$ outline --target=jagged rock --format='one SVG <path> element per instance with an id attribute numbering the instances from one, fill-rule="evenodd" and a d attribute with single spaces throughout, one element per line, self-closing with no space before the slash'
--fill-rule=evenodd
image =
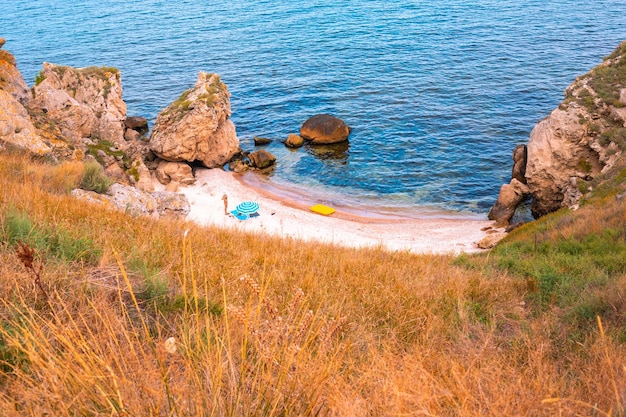
<path id="1" fill-rule="evenodd" d="M 2 48 L 6 42 L 6 40 L 4 38 L 0 37 L 0 49 L 2 49 Z"/>
<path id="2" fill-rule="evenodd" d="M 84 138 L 92 137 L 119 143 L 123 141 L 124 133 L 124 121 L 126 117 L 126 105 L 122 99 L 121 75 L 118 69 L 104 67 L 100 68 L 92 67 L 81 69 L 44 63 L 43 70 L 40 74 L 42 81 L 33 88 L 34 97 L 30 102 L 30 107 L 40 114 L 44 114 L 46 121 L 54 122 L 63 135 L 77 144 L 81 145 Z"/>
<path id="3" fill-rule="evenodd" d="M 124 125 L 127 130 L 133 130 L 141 134 L 148 132 L 149 128 L 148 127 L 148 122 L 146 118 L 139 116 L 130 116 L 125 119 Z"/>
<path id="4" fill-rule="evenodd" d="M 229 93 L 225 84 L 220 81 L 219 75 L 200 72 L 194 88 L 186 91 L 174 102 L 158 115 L 150 139 L 150 146 L 153 152 L 162 159 L 174 162 L 192 162 L 199 161 L 208 168 L 221 167 L 240 151 L 235 126 L 229 118 L 231 114 Z"/>
<path id="5" fill-rule="evenodd" d="M 299 148 L 299 147 L 303 146 L 304 140 L 301 136 L 294 134 L 290 134 L 284 143 L 287 147 L 294 148 Z"/>
<path id="6" fill-rule="evenodd" d="M 185 195 L 166 191 L 161 191 L 152 193 L 153 198 L 157 201 L 157 209 L 160 217 L 175 218 L 185 218 L 190 211 L 190 204 Z"/>
<path id="7" fill-rule="evenodd" d="M 268 138 L 255 136 L 253 139 L 254 141 L 255 146 L 260 146 L 270 144 L 272 141 L 272 139 Z"/>
<path id="8" fill-rule="evenodd" d="M 512 157 L 514 162 L 512 170 L 512 174 L 511 178 L 519 181 L 524 184 L 528 183 L 525 176 L 526 172 L 527 156 L 527 146 L 522 144 L 523 145 L 518 145 L 514 148 Z"/>
<path id="9" fill-rule="evenodd" d="M 251 166 L 259 169 L 264 169 L 274 165 L 276 161 L 276 157 L 271 153 L 264 150 L 260 150 L 252 153 L 248 156 L 251 162 Z"/>
<path id="10" fill-rule="evenodd" d="M 314 144 L 329 144 L 342 142 L 347 140 L 350 132 L 349 127 L 341 120 L 329 114 L 318 114 L 305 121 L 300 130 L 300 136 Z"/>
<path id="11" fill-rule="evenodd" d="M 43 140 L 32 123 L 27 111 L 21 103 L 11 94 L 6 91 L 0 89 L 0 141 L 25 150 L 37 155 L 43 155 L 51 153 L 51 149 Z"/>
<path id="12" fill-rule="evenodd" d="M 496 246 L 498 242 L 507 236 L 507 233 L 498 232 L 498 233 L 489 234 L 478 242 L 476 244 L 477 247 L 481 249 L 490 249 Z"/>
<path id="13" fill-rule="evenodd" d="M 19 102 L 23 105 L 27 105 L 29 100 L 29 89 L 21 74 L 17 68 L 14 56 L 8 51 L 0 49 L 0 90 L 4 90 L 15 98 Z"/>
<path id="14" fill-rule="evenodd" d="M 529 190 L 527 186 L 516 179 L 514 177 L 509 184 L 502 184 L 497 201 L 489 212 L 488 217 L 490 220 L 494 220 L 499 224 L 507 224 L 513 216 L 517 207 L 529 193 Z"/>
<path id="15" fill-rule="evenodd" d="M 132 184 L 136 187 L 142 191 L 147 192 L 154 192 L 154 184 L 152 179 L 152 175 L 150 171 L 139 157 L 132 162 L 129 172 L 129 177 Z"/>
<path id="16" fill-rule="evenodd" d="M 173 162 L 162 160 L 159 164 L 155 172 L 157 180 L 162 184 L 166 185 L 173 181 L 180 183 L 178 184 L 188 185 L 193 184 L 195 180 L 191 166 L 183 162 Z"/>

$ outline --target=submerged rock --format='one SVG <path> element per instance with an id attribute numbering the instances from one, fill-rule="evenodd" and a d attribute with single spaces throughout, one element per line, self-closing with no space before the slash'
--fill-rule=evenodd
<path id="1" fill-rule="evenodd" d="M 260 150 L 252 153 L 248 156 L 250 160 L 251 166 L 258 169 L 264 169 L 269 167 L 275 164 L 277 158 L 272 154 L 264 150 Z"/>
<path id="2" fill-rule="evenodd" d="M 302 147 L 304 143 L 304 139 L 300 136 L 295 134 L 290 134 L 284 143 L 286 147 L 293 148 L 297 148 Z"/>
<path id="3" fill-rule="evenodd" d="M 329 114 L 318 114 L 305 121 L 300 130 L 300 136 L 312 144 L 330 144 L 342 142 L 347 140 L 350 132 L 350 130 L 346 123 L 339 119 Z"/>

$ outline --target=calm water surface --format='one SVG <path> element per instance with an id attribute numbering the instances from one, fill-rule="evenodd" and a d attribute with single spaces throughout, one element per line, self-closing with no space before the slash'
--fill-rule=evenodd
<path id="1" fill-rule="evenodd" d="M 485 213 L 494 202 L 501 184 L 510 180 L 511 152 L 515 144 L 526 143 L 532 127 L 560 103 L 564 90 L 574 79 L 602 61 L 626 36 L 626 2 L 622 0 L 538 1 L 443 0 L 439 1 L 377 0 L 345 1 L 316 0 L 307 2 L 265 0 L 222 2 L 156 0 L 110 1 L 0 0 L 0 36 L 8 39 L 5 48 L 16 55 L 19 68 L 31 86 L 44 61 L 78 67 L 107 65 L 120 68 L 129 115 L 141 115 L 153 121 L 159 112 L 194 83 L 199 70 L 219 73 L 232 94 L 233 119 L 244 150 L 253 150 L 253 135 L 277 139 L 267 150 L 277 155 L 279 163 L 271 179 L 276 184 L 304 189 L 328 204 L 348 201 L 360 204 L 428 208 Z M 312 149 L 288 150 L 279 142 L 298 129 L 310 115 L 329 112 L 343 119 L 353 128 L 348 149 Z"/>

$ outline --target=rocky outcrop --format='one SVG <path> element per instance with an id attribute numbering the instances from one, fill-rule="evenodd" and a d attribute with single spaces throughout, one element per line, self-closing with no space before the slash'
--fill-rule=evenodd
<path id="1" fill-rule="evenodd" d="M 38 76 L 37 83 L 33 88 L 34 98 L 30 100 L 30 107 L 35 113 L 58 126 L 62 135 L 69 139 L 72 143 L 80 145 L 85 138 L 89 138 L 109 141 L 116 143 L 122 142 L 124 137 L 124 121 L 126 117 L 126 105 L 122 99 L 121 75 L 118 69 L 104 67 L 100 68 L 92 67 L 81 69 L 44 63 L 43 69 Z"/>
<path id="2" fill-rule="evenodd" d="M 300 136 L 312 144 L 330 144 L 342 142 L 347 140 L 350 132 L 349 127 L 341 120 L 329 114 L 318 114 L 308 119 L 302 126 L 300 130 Z"/>
<path id="3" fill-rule="evenodd" d="M 495 220 L 497 224 L 507 225 L 515 213 L 515 211 L 519 204 L 525 199 L 529 192 L 528 187 L 524 184 L 515 178 L 513 178 L 509 184 L 502 184 L 498 198 L 488 215 L 489 220 Z"/>
<path id="4" fill-rule="evenodd" d="M 4 90 L 0 89 L 0 142 L 26 150 L 31 153 L 37 155 L 45 155 L 51 153 L 51 148 L 46 144 L 38 133 L 29 116 L 27 111 L 21 103 L 11 94 Z"/>
<path id="5" fill-rule="evenodd" d="M 591 181 L 610 170 L 626 148 L 626 81 L 623 76 L 626 71 L 626 42 L 624 42 L 600 65 L 578 79 L 566 89 L 564 101 L 552 113 L 533 128 L 527 147 L 527 161 L 524 166 L 523 149 L 518 146 L 514 153 L 513 177 L 521 183 L 526 183 L 532 199 L 531 211 L 535 218 L 564 207 L 576 208 L 584 195 L 583 191 L 590 188 Z M 506 198 L 507 214 L 514 199 Z M 509 187 L 504 189 L 508 197 L 512 197 Z M 514 194 L 518 195 L 521 189 L 516 185 Z"/>
<path id="6" fill-rule="evenodd" d="M 75 189 L 70 194 L 77 198 L 95 204 L 103 205 L 110 208 L 114 208 L 135 216 L 142 215 L 156 218 L 163 217 L 175 217 L 182 218 L 186 217 L 190 210 L 189 202 L 183 194 L 179 194 L 163 191 L 152 193 L 143 192 L 137 188 L 116 183 L 111 186 L 106 194 L 99 194 L 92 191 L 87 191 L 80 189 Z"/>
<path id="7" fill-rule="evenodd" d="M 28 104 L 29 94 L 29 89 L 21 74 L 17 68 L 14 56 L 10 52 L 1 49 L 6 41 L 2 38 L 0 38 L 0 89 L 8 93 L 20 103 L 24 106 Z"/>
<path id="8" fill-rule="evenodd" d="M 518 145 L 514 148 L 512 157 L 513 159 L 513 165 L 511 178 L 515 179 L 524 184 L 526 184 L 526 179 L 527 151 L 527 146 L 522 144 Z"/>
<path id="9" fill-rule="evenodd" d="M 0 144 L 7 144 L 27 151 L 36 155 L 45 155 L 51 152 L 50 142 L 46 142 L 33 123 L 25 106 L 28 102 L 28 88 L 21 74 L 17 69 L 15 59 L 10 52 L 0 49 Z M 0 38 L 0 44 L 4 45 L 4 39 Z"/>
<path id="10" fill-rule="evenodd" d="M 234 123 L 230 120 L 231 111 L 230 106 L 230 94 L 218 75 L 200 72 L 195 85 L 192 89 L 186 91 L 174 102 L 158 115 L 150 139 L 150 146 L 153 152 L 162 159 L 174 162 L 200 162 L 207 168 L 221 167 L 240 151 Z"/>

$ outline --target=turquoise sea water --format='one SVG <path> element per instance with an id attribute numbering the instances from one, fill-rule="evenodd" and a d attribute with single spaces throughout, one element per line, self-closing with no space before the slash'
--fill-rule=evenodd
<path id="1" fill-rule="evenodd" d="M 593 68 L 626 37 L 626 4 L 624 0 L 419 1 L 415 0 L 309 1 L 273 0 L 221 2 L 157 0 L 113 1 L 0 0 L 0 36 L 8 40 L 4 48 L 15 54 L 19 68 L 30 86 L 44 61 L 78 67 L 107 65 L 120 68 L 129 115 L 141 115 L 153 121 L 159 112 L 194 83 L 199 70 L 219 73 L 232 94 L 233 117 L 243 149 L 253 150 L 253 135 L 277 138 L 267 149 L 279 158 L 272 182 L 292 185 L 318 195 L 328 203 L 343 199 L 365 204 L 380 204 L 401 207 L 429 207 L 485 213 L 494 202 L 501 184 L 509 181 L 513 146 L 527 142 L 531 128 L 561 102 L 564 90 L 575 78 Z M 298 131 L 302 123 L 315 113 L 332 113 L 353 127 L 348 149 L 303 148 L 297 151 L 287 150 L 279 141 Z"/>

